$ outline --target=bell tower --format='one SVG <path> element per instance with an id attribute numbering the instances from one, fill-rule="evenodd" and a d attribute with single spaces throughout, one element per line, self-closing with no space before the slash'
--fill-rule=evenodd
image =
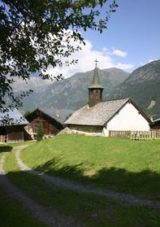
<path id="1" fill-rule="evenodd" d="M 102 102 L 103 99 L 102 94 L 103 96 L 102 92 L 103 94 L 103 88 L 100 82 L 100 78 L 99 77 L 97 64 L 98 62 L 99 61 L 95 60 L 95 67 L 93 77 L 91 84 L 88 88 L 89 92 L 89 107 L 91 107 L 95 105 L 100 102 Z"/>

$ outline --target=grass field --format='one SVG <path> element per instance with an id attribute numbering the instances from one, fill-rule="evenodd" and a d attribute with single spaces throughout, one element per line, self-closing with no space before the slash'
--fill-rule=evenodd
<path id="1" fill-rule="evenodd" d="M 21 226 L 26 227 L 30 226 L 35 227 L 39 226 L 40 227 L 44 227 L 46 226 L 35 219 L 36 218 L 31 217 L 30 213 L 24 209 L 23 208 L 21 204 L 15 199 L 9 196 L 4 190 L 0 188 L 0 226 L 5 227 L 19 227 Z M 6 155 L 7 156 L 12 154 L 11 152 L 13 148 L 13 145 L 0 145 L 0 159 L 2 155 Z M 14 145 L 17 146 L 17 144 Z"/>
<path id="2" fill-rule="evenodd" d="M 21 204 L 16 201 L 16 200 L 9 197 L 8 196 L 4 191 L 0 190 L 0 226 L 7 227 L 18 227 L 22 226 L 26 227 L 30 226 L 35 227 L 39 226 L 40 227 L 45 227 L 45 225 L 43 225 L 33 218 L 31 216 L 27 211 L 22 208 Z"/>
<path id="3" fill-rule="evenodd" d="M 78 221 L 83 223 L 87 227 L 126 227 L 130 226 L 131 227 L 146 226 L 159 227 L 160 220 L 160 216 L 159 211 L 144 208 L 130 205 L 126 203 L 122 202 L 116 202 L 105 198 L 100 196 L 96 196 L 92 194 L 83 193 L 79 193 L 68 190 L 64 190 L 56 187 L 50 187 L 45 184 L 43 180 L 35 176 L 32 176 L 25 172 L 20 172 L 16 163 L 15 159 L 14 152 L 6 153 L 6 161 L 4 167 L 7 173 L 7 177 L 19 188 L 25 192 L 28 196 L 36 201 L 47 209 L 53 209 L 67 216 L 71 216 Z M 29 154 L 34 156 L 33 152 Z M 51 142 L 49 141 L 49 147 Z M 30 226 L 35 226 L 31 224 Z"/>
<path id="4" fill-rule="evenodd" d="M 31 217 L 31 216 L 27 211 L 23 209 L 20 203 L 19 203 L 15 200 L 9 197 L 5 192 L 0 189 L 0 226 L 3 227 L 18 227 L 22 226 L 26 227 L 30 226 L 35 227 L 39 226 L 40 227 L 44 227 L 45 225 L 40 224 L 38 221 Z"/>
<path id="5" fill-rule="evenodd" d="M 52 139 L 33 144 L 24 151 L 21 156 L 25 163 L 26 163 L 31 167 L 47 173 L 62 176 L 71 180 L 76 181 L 87 182 L 95 184 L 104 188 L 109 189 L 143 195 L 156 199 L 160 199 L 160 141 L 134 141 L 122 139 L 118 139 L 95 137 L 91 137 L 75 135 L 63 135 Z"/>
<path id="6" fill-rule="evenodd" d="M 34 168 L 52 174 L 58 175 L 68 179 L 96 185 L 109 189 L 113 189 L 119 191 L 124 191 L 147 196 L 158 200 L 160 197 L 160 141 L 134 141 L 119 139 L 109 139 L 98 137 L 89 137 L 73 135 L 56 136 L 55 138 L 32 144 L 22 152 L 21 156 L 25 163 Z M 4 166 L 7 176 L 11 181 L 14 184 L 31 198 L 49 210 L 55 210 L 66 216 L 72 216 L 74 219 L 88 227 L 128 227 L 126 226 L 134 227 L 145 226 L 160 227 L 160 215 L 159 210 L 148 209 L 131 205 L 127 203 L 110 200 L 103 197 L 87 193 L 80 193 L 51 186 L 46 185 L 43 180 L 35 176 L 31 176 L 26 172 L 21 172 L 16 163 L 14 152 L 12 147 L 19 145 L 14 145 L 0 146 L 0 156 L 6 154 L 6 159 Z M 8 197 L 5 192 L 0 191 L 0 199 L 1 203 L 0 210 L 0 227 L 3 223 L 3 227 L 14 226 L 42 226 L 37 222 L 29 215 L 27 211 L 23 210 L 18 202 Z"/>

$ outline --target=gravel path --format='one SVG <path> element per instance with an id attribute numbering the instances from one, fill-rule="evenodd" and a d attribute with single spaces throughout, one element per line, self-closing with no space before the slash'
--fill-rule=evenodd
<path id="1" fill-rule="evenodd" d="M 47 184 L 57 186 L 65 189 L 69 189 L 74 191 L 86 193 L 95 193 L 93 194 L 104 196 L 109 199 L 113 199 L 114 200 L 127 202 L 127 203 L 140 206 L 145 207 L 156 209 L 160 209 L 160 202 L 155 202 L 157 201 L 147 199 L 132 195 L 133 194 L 122 193 L 111 191 L 102 190 L 101 188 L 95 187 L 94 188 L 88 185 L 86 185 L 88 186 L 77 183 L 73 183 L 67 180 L 60 177 L 52 176 L 42 173 L 38 171 L 33 170 L 26 165 L 21 159 L 20 156 L 20 152 L 23 150 L 24 146 L 18 146 L 20 147 L 16 148 L 16 157 L 17 163 L 19 167 L 22 171 L 27 171 L 28 173 L 42 178 Z"/>
<path id="2" fill-rule="evenodd" d="M 71 217 L 66 217 L 60 214 L 55 211 L 48 211 L 42 206 L 38 204 L 27 196 L 24 192 L 17 187 L 11 183 L 5 174 L 5 172 L 3 168 L 3 166 L 5 159 L 5 155 L 1 157 L 0 162 L 0 187 L 4 189 L 4 191 L 8 193 L 9 196 L 13 198 L 18 200 L 23 206 L 25 209 L 29 211 L 32 215 L 33 216 L 41 222 L 47 225 L 47 226 L 58 227 L 69 227 L 73 226 L 78 227 L 83 226 L 78 223 L 74 221 Z"/>

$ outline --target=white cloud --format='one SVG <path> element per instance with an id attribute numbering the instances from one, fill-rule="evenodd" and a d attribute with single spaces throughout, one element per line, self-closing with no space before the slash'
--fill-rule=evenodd
<path id="1" fill-rule="evenodd" d="M 85 40 L 86 45 L 81 48 L 83 49 L 71 55 L 68 59 L 69 60 L 74 59 L 78 59 L 78 63 L 73 65 L 71 65 L 68 67 L 64 65 L 63 67 L 58 67 L 54 68 L 50 67 L 48 69 L 49 74 L 53 75 L 54 76 L 59 74 L 62 73 L 65 78 L 69 77 L 78 72 L 85 72 L 94 69 L 95 65 L 94 61 L 95 61 L 96 58 L 98 61 L 98 67 L 102 69 L 105 68 L 109 68 L 116 67 L 124 70 L 128 70 L 134 67 L 132 64 L 115 63 L 110 53 L 109 49 L 105 48 L 101 49 L 103 50 L 101 51 L 94 50 L 91 42 L 87 40 Z M 121 52 L 119 49 L 119 54 L 123 55 L 124 56 L 126 52 Z"/>
<path id="2" fill-rule="evenodd" d="M 125 58 L 128 54 L 128 53 L 122 50 L 118 49 L 114 49 L 112 53 L 113 57 L 114 56 Z"/>
<path id="3" fill-rule="evenodd" d="M 150 59 L 149 58 L 148 63 L 158 60 L 159 59 Z"/>
<path id="4" fill-rule="evenodd" d="M 133 64 L 129 64 L 117 63 L 116 66 L 117 68 L 128 71 L 129 70 L 133 68 L 135 66 Z"/>
<path id="5" fill-rule="evenodd" d="M 154 59 L 149 59 L 148 61 L 144 62 L 140 62 L 140 64 L 138 65 L 143 66 L 154 61 L 155 61 L 159 60 L 156 58 Z"/>

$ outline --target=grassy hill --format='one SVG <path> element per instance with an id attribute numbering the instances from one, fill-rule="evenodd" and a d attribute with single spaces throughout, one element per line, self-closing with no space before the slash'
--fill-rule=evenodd
<path id="1" fill-rule="evenodd" d="M 74 135 L 65 135 L 63 136 L 58 136 L 54 139 L 49 140 L 34 144 L 23 152 L 22 159 L 30 166 L 35 169 L 52 174 L 62 176 L 67 178 L 73 180 L 95 184 L 104 188 L 109 189 L 136 194 L 144 195 L 160 200 L 160 169 L 159 165 L 160 155 L 160 145 L 159 141 L 133 141 L 129 140 L 95 137 L 90 137 Z"/>
<path id="2" fill-rule="evenodd" d="M 98 137 L 89 137 L 73 135 L 65 135 L 33 144 L 22 152 L 21 156 L 24 161 L 35 169 L 45 172 L 49 174 L 58 175 L 73 181 L 79 181 L 84 184 L 97 185 L 107 189 L 113 189 L 119 191 L 129 192 L 154 199 L 159 200 L 160 185 L 159 152 L 160 146 L 158 141 L 134 141 L 119 139 L 109 139 Z M 57 211 L 64 216 L 71 217 L 83 226 L 90 227 L 108 227 L 131 227 L 146 226 L 159 227 L 160 219 L 160 215 L 159 210 L 142 207 L 124 202 L 108 199 L 103 196 L 98 196 L 91 193 L 84 193 L 61 188 L 46 183 L 42 178 L 30 174 L 29 171 L 20 171 L 17 165 L 15 155 L 15 150 L 9 152 L 5 149 L 6 159 L 4 166 L 8 179 L 28 196 L 49 211 Z M 16 223 L 16 218 L 19 218 L 20 211 L 16 210 L 17 214 L 13 211 L 11 218 L 15 219 L 12 225 Z M 3 209 L 2 213 L 4 217 L 7 217 L 8 210 Z M 6 226 L 10 226 L 10 218 L 6 219 Z M 35 226 L 31 222 L 30 227 Z M 0 156 L 4 148 L 2 147 Z M 7 202 L 2 205 L 6 206 Z"/>

